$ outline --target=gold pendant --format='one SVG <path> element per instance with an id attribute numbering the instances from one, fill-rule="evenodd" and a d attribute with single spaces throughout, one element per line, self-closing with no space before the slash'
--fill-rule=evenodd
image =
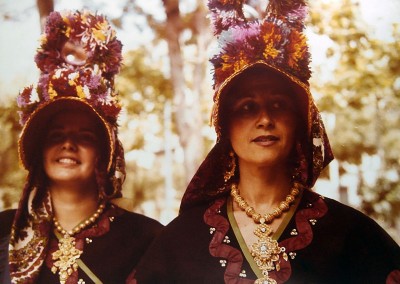
<path id="1" fill-rule="evenodd" d="M 258 279 L 253 283 L 258 284 L 277 284 L 277 283 L 274 279 L 267 277 L 269 276 L 265 276 L 263 277 Z"/>
<path id="2" fill-rule="evenodd" d="M 65 234 L 59 241 L 58 245 L 59 249 L 52 254 L 52 257 L 55 261 L 51 270 L 55 274 L 59 270 L 58 274 L 60 279 L 60 284 L 64 284 L 68 278 L 73 272 L 77 270 L 78 266 L 77 261 L 82 253 L 82 251 L 75 248 L 75 238 L 69 235 L 70 234 Z"/>
<path id="3" fill-rule="evenodd" d="M 259 238 L 258 241 L 251 245 L 250 250 L 253 257 L 257 265 L 263 274 L 262 278 L 257 279 L 255 283 L 260 284 L 276 284 L 277 282 L 273 279 L 268 276 L 269 271 L 277 269 L 275 270 L 280 271 L 280 266 L 278 262 L 279 258 L 279 255 L 282 251 L 285 255 L 284 248 L 279 247 L 278 242 L 271 237 L 272 231 L 271 227 L 262 222 L 257 227 L 253 233 Z"/>

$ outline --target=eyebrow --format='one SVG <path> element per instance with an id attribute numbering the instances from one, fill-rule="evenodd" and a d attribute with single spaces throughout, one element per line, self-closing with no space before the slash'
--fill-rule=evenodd
<path id="1" fill-rule="evenodd" d="M 231 96 L 230 101 L 233 102 L 237 101 L 241 99 L 250 98 L 254 98 L 258 95 L 254 92 L 241 92 L 236 95 Z M 266 94 L 272 96 L 276 97 L 280 97 L 290 99 L 290 94 L 289 94 L 284 91 L 275 91 L 272 89 L 271 91 Z"/>
<path id="2" fill-rule="evenodd" d="M 48 131 L 57 130 L 62 130 L 66 128 L 64 126 L 59 124 L 57 124 L 50 126 L 48 129 Z M 79 128 L 78 131 L 83 132 L 87 132 L 96 133 L 95 128 L 91 128 L 86 127 L 82 128 Z"/>

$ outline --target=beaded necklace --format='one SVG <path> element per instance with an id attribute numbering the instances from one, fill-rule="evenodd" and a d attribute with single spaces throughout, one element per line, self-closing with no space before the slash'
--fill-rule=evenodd
<path id="1" fill-rule="evenodd" d="M 101 203 L 95 213 L 88 218 L 73 228 L 72 230 L 68 231 L 63 228 L 55 217 L 53 217 L 54 226 L 56 231 L 56 235 L 58 235 L 57 232 L 62 236 L 59 240 L 58 246 L 58 250 L 52 253 L 52 257 L 54 261 L 54 263 L 51 269 L 54 274 L 58 271 L 60 282 L 60 284 L 65 284 L 68 278 L 72 273 L 78 269 L 78 265 L 77 261 L 80 257 L 83 251 L 76 248 L 75 245 L 76 244 L 74 236 L 86 228 L 95 223 L 103 211 L 105 207 L 104 203 Z"/>
<path id="2" fill-rule="evenodd" d="M 286 197 L 277 207 L 272 210 L 272 213 L 262 214 L 256 212 L 254 208 L 249 205 L 240 195 L 236 184 L 232 184 L 231 189 L 231 196 L 241 209 L 258 224 L 253 233 L 258 237 L 258 240 L 250 246 L 250 252 L 255 262 L 264 276 L 255 281 L 255 284 L 276 284 L 277 282 L 268 276 L 269 271 L 275 270 L 280 271 L 279 256 L 281 253 L 284 260 L 288 259 L 287 255 L 285 251 L 285 247 L 279 247 L 278 242 L 271 237 L 273 230 L 268 224 L 272 223 L 273 220 L 280 217 L 284 212 L 289 210 L 289 209 L 299 194 L 302 187 L 300 183 L 294 183 L 290 193 Z"/>

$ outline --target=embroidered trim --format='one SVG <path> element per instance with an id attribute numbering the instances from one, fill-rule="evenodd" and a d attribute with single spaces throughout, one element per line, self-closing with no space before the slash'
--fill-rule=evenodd
<path id="1" fill-rule="evenodd" d="M 84 252 L 84 247 L 87 242 L 86 239 L 91 239 L 93 242 L 93 238 L 101 236 L 109 232 L 111 223 L 110 221 L 110 217 L 115 217 L 121 214 L 121 210 L 117 207 L 111 206 L 108 204 L 96 223 L 92 226 L 82 231 L 75 235 L 76 248 Z M 58 249 L 58 244 L 55 239 L 51 239 L 51 243 L 49 251 L 46 257 L 46 265 L 50 270 L 53 265 L 54 261 L 51 256 L 53 252 Z M 84 263 L 79 259 L 76 260 L 80 268 L 96 283 L 102 283 L 90 270 L 86 271 L 84 267 L 80 266 Z M 73 271 L 67 280 L 74 282 L 76 282 L 78 278 L 78 271 Z M 94 278 L 91 277 L 94 276 Z"/>
<path id="2" fill-rule="evenodd" d="M 47 191 L 42 199 L 41 204 L 35 207 L 33 205 L 34 198 L 37 194 L 38 188 L 33 188 L 28 194 L 27 198 L 28 202 L 27 206 L 29 215 L 24 215 L 26 214 L 22 209 L 18 209 L 14 221 L 10 238 L 9 249 L 9 255 L 10 275 L 12 283 L 34 283 L 39 273 L 40 267 L 41 267 L 46 256 L 45 248 L 47 247 L 48 241 L 47 237 L 51 228 L 51 219 L 52 211 L 50 195 Z M 18 223 L 21 217 L 28 219 L 28 224 L 20 228 Z"/>
<path id="3" fill-rule="evenodd" d="M 311 219 L 317 220 L 321 218 L 326 214 L 328 210 L 327 206 L 323 200 L 319 195 L 313 192 L 309 191 L 305 191 L 303 197 L 304 195 L 302 202 L 305 202 L 307 204 L 313 204 L 313 206 L 304 208 L 299 210 L 295 215 L 295 219 L 297 231 L 298 234 L 290 238 L 286 239 L 279 243 L 279 245 L 284 246 L 291 259 L 295 258 L 297 254 L 295 251 L 297 251 L 306 247 L 312 242 L 313 236 L 313 227 L 309 221 Z M 279 283 L 283 283 L 289 279 L 292 273 L 291 268 L 290 261 L 282 263 L 281 269 L 278 274 L 276 271 L 271 272 L 271 274 Z M 289 253 L 294 252 L 291 254 Z"/>
<path id="4" fill-rule="evenodd" d="M 204 213 L 204 220 L 206 224 L 215 229 L 212 234 L 212 238 L 209 247 L 210 254 L 215 257 L 226 260 L 226 268 L 224 276 L 225 283 L 254 283 L 254 280 L 244 279 L 242 274 L 243 256 L 243 252 L 227 244 L 224 241 L 230 225 L 228 220 L 219 214 L 220 208 L 226 203 L 226 198 L 216 200 Z M 294 214 L 297 234 L 290 238 L 286 239 L 279 243 L 280 246 L 284 246 L 291 259 L 295 259 L 298 250 L 305 248 L 312 242 L 313 236 L 312 226 L 309 220 L 313 219 L 317 220 L 323 217 L 327 213 L 328 209 L 322 197 L 311 191 L 305 191 L 300 202 L 307 204 L 312 204 L 312 206 L 300 209 Z M 283 283 L 290 279 L 292 272 L 290 261 L 281 261 L 281 268 L 279 272 L 271 271 L 271 276 L 279 283 Z"/>
<path id="5" fill-rule="evenodd" d="M 209 251 L 212 256 L 226 260 L 226 267 L 224 275 L 224 283 L 242 283 L 247 284 L 254 283 L 254 280 L 244 279 L 240 276 L 242 271 L 243 257 L 241 251 L 223 242 L 228 231 L 230 226 L 228 220 L 219 214 L 219 210 L 226 203 L 226 198 L 217 199 L 204 213 L 204 220 L 206 224 L 216 229 L 215 230 L 212 236 L 209 246 Z"/>

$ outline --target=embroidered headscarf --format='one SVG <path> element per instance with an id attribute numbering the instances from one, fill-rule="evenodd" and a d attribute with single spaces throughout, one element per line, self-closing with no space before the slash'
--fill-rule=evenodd
<path id="1" fill-rule="evenodd" d="M 308 9 L 304 0 L 270 0 L 266 8 L 264 17 L 258 18 L 246 18 L 244 11 L 244 0 L 209 0 L 208 5 L 214 30 L 218 43 L 218 51 L 210 60 L 213 65 L 214 93 L 213 99 L 214 103 L 211 119 L 217 134 L 217 142 L 203 162 L 189 184 L 183 197 L 180 210 L 182 211 L 196 204 L 214 199 L 229 192 L 230 188 L 225 183 L 224 177 L 229 161 L 230 144 L 224 136 L 225 131 L 221 115 L 225 109 L 224 101 L 225 97 L 230 95 L 229 89 L 238 77 L 252 69 L 261 68 L 278 74 L 292 86 L 294 99 L 299 102 L 299 111 L 306 125 L 306 139 L 296 149 L 298 160 L 298 172 L 294 178 L 308 188 L 312 187 L 323 169 L 334 158 L 321 117 L 310 92 L 309 81 L 311 75 L 310 66 L 310 57 L 306 37 L 304 33 L 304 20 L 307 15 Z"/>
<path id="2" fill-rule="evenodd" d="M 41 183 L 44 177 L 42 166 L 42 146 L 47 124 L 50 119 L 58 113 L 70 110 L 82 110 L 96 118 L 101 126 L 105 143 L 104 164 L 100 170 L 101 186 L 99 183 L 99 199 L 108 200 L 121 196 L 122 184 L 125 177 L 125 165 L 123 149 L 117 135 L 117 120 L 121 107 L 114 85 L 114 75 L 120 71 L 122 44 L 116 37 L 115 31 L 104 16 L 91 13 L 87 11 L 65 11 L 63 12 L 52 12 L 48 17 L 35 60 L 41 72 L 37 85 L 26 87 L 19 95 L 17 100 L 22 128 L 18 144 L 20 162 L 28 172 L 27 178 L 13 223 L 9 247 L 9 259 L 11 279 L 13 283 L 34 283 L 44 260 L 53 217 L 50 195 Z"/>

